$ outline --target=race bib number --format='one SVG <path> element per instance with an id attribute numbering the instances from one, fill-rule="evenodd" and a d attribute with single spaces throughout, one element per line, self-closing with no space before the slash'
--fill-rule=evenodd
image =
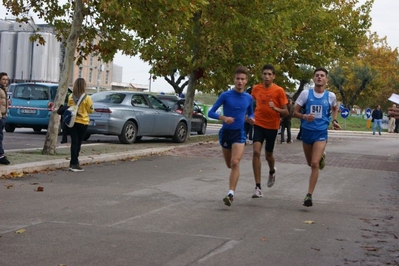
<path id="1" fill-rule="evenodd" d="M 312 113 L 315 117 L 316 118 L 322 118 L 322 105 L 311 105 L 310 108 L 310 113 Z"/>

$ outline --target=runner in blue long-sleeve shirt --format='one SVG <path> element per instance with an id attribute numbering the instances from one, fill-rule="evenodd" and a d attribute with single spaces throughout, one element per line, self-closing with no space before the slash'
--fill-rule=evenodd
<path id="1" fill-rule="evenodd" d="M 227 167 L 231 169 L 229 180 L 229 190 L 227 195 L 223 200 L 226 205 L 230 207 L 234 198 L 234 194 L 239 178 L 239 164 L 244 152 L 246 137 L 244 127 L 244 122 L 246 121 L 252 125 L 254 124 L 254 117 L 252 101 L 252 96 L 245 92 L 245 87 L 248 80 L 248 72 L 247 68 L 241 66 L 236 69 L 234 79 L 234 89 L 222 93 L 217 100 L 208 113 L 208 117 L 224 121 L 223 125 L 219 132 L 219 141 L 222 148 L 223 154 Z M 223 115 L 216 114 L 216 112 L 220 106 L 223 106 Z"/>

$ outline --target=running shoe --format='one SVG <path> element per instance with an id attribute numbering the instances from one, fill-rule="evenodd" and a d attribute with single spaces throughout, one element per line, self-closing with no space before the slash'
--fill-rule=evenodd
<path id="1" fill-rule="evenodd" d="M 272 187 L 274 185 L 276 176 L 276 168 L 273 169 L 275 170 L 273 174 L 269 174 L 269 177 L 267 185 L 268 187 Z"/>
<path id="2" fill-rule="evenodd" d="M 85 170 L 79 166 L 81 165 L 78 164 L 74 164 L 76 165 L 70 165 L 69 170 L 73 172 L 81 172 Z"/>
<path id="3" fill-rule="evenodd" d="M 263 196 L 261 189 L 260 189 L 257 187 L 256 187 L 253 196 L 252 194 L 252 198 L 262 198 Z"/>
<path id="4" fill-rule="evenodd" d="M 225 205 L 230 206 L 231 206 L 232 202 L 233 202 L 234 198 L 232 194 L 228 194 L 223 200 L 225 204 Z"/>
<path id="5" fill-rule="evenodd" d="M 322 170 L 324 169 L 325 165 L 325 159 L 326 155 L 324 152 L 319 162 L 319 169 Z"/>
<path id="6" fill-rule="evenodd" d="M 7 158 L 6 156 L 2 156 L 0 159 L 0 164 L 9 165 L 10 163 L 10 162 Z"/>
<path id="7" fill-rule="evenodd" d="M 311 194 L 308 193 L 305 198 L 304 201 L 303 206 L 310 207 L 312 206 L 312 198 Z"/>

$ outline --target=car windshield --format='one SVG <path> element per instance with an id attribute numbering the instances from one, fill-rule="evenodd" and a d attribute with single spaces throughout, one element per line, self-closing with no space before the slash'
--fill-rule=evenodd
<path id="1" fill-rule="evenodd" d="M 111 103 L 115 103 L 119 104 L 123 101 L 126 96 L 126 94 L 120 93 L 96 93 L 91 96 L 93 102 Z"/>
<path id="2" fill-rule="evenodd" d="M 171 108 L 173 108 L 175 105 L 176 103 L 177 102 L 171 99 L 160 98 L 161 101 L 165 104 Z"/>
<path id="3" fill-rule="evenodd" d="M 50 92 L 48 87 L 32 85 L 19 85 L 21 86 L 16 86 L 13 93 L 13 98 L 27 99 L 34 100 L 49 100 L 50 98 Z"/>

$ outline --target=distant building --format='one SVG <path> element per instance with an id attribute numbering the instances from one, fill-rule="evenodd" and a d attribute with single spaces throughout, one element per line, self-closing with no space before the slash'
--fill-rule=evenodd
<path id="1" fill-rule="evenodd" d="M 123 67 L 122 67 L 118 65 L 114 64 L 113 67 L 113 74 L 112 78 L 113 82 L 122 82 L 123 74 Z"/>
<path id="2" fill-rule="evenodd" d="M 138 84 L 129 83 L 117 82 L 113 82 L 112 85 L 112 90 L 124 90 L 137 91 L 141 92 L 149 90 L 149 86 L 148 85 Z"/>

